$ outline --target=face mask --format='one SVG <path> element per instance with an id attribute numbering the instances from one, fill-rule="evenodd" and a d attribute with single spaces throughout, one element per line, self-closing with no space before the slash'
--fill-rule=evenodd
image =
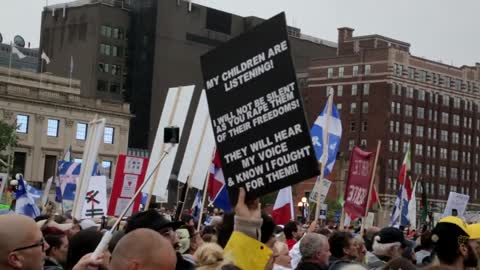
<path id="1" fill-rule="evenodd" d="M 291 268 L 287 268 L 283 266 L 276 264 L 273 265 L 273 270 L 291 270 Z"/>

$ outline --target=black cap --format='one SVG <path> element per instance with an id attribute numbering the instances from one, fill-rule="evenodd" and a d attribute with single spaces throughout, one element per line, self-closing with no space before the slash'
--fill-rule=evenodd
<path id="1" fill-rule="evenodd" d="M 152 209 L 143 212 L 139 212 L 130 217 L 125 228 L 125 232 L 127 233 L 136 229 L 143 228 L 151 229 L 156 231 L 160 231 L 162 229 L 171 227 L 174 231 L 184 224 L 183 222 L 172 222 L 166 219 L 163 215 L 159 214 L 156 210 Z"/>
<path id="2" fill-rule="evenodd" d="M 405 240 L 403 232 L 396 228 L 392 227 L 387 227 L 380 230 L 380 231 L 378 235 L 379 239 L 377 242 L 381 244 L 388 244 L 397 242 L 401 243 L 402 247 L 410 246 L 409 245 L 409 243 Z"/>

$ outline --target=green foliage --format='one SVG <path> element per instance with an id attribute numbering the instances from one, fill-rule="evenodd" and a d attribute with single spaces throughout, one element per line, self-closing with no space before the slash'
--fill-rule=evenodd
<path id="1" fill-rule="evenodd" d="M 16 127 L 14 124 L 10 124 L 3 122 L 5 121 L 0 120 L 0 152 L 6 150 L 8 146 L 13 147 L 16 145 L 17 141 L 16 131 Z"/>
<path id="2" fill-rule="evenodd" d="M 329 199 L 327 198 L 325 203 L 328 205 L 328 211 L 327 216 L 328 220 L 334 220 L 335 218 L 335 212 L 339 210 L 341 211 L 342 206 L 340 204 L 338 201 L 339 200 L 335 200 Z"/>

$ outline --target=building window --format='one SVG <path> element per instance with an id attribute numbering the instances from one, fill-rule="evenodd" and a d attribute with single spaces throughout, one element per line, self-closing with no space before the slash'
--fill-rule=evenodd
<path id="1" fill-rule="evenodd" d="M 416 126 L 416 136 L 422 138 L 424 133 L 424 127 L 422 126 Z"/>
<path id="2" fill-rule="evenodd" d="M 415 76 L 415 69 L 413 67 L 409 67 L 408 70 L 408 75 L 409 79 L 412 79 L 413 80 Z"/>
<path id="3" fill-rule="evenodd" d="M 355 132 L 356 130 L 356 123 L 354 122 L 350 122 L 350 130 L 351 132 Z"/>
<path id="4" fill-rule="evenodd" d="M 343 97 L 343 85 L 339 85 L 337 88 L 337 96 L 341 97 L 342 95 Z"/>
<path id="5" fill-rule="evenodd" d="M 344 75 L 344 67 L 339 67 L 339 78 L 342 78 Z"/>
<path id="6" fill-rule="evenodd" d="M 364 96 L 368 96 L 369 94 L 369 84 L 364 84 L 363 87 L 364 85 L 363 90 L 363 94 Z"/>
<path id="7" fill-rule="evenodd" d="M 371 65 L 365 65 L 365 75 L 369 75 L 371 72 Z"/>
<path id="8" fill-rule="evenodd" d="M 98 65 L 98 70 L 99 72 L 108 73 L 109 71 L 109 64 L 107 63 L 101 63 L 101 61 Z"/>
<path id="9" fill-rule="evenodd" d="M 79 140 L 86 140 L 88 127 L 88 124 L 84 123 L 77 123 L 76 134 L 76 139 Z"/>
<path id="10" fill-rule="evenodd" d="M 455 179 L 459 178 L 458 177 L 458 169 L 456 168 L 451 168 L 450 171 L 450 178 Z"/>
<path id="11" fill-rule="evenodd" d="M 390 121 L 390 131 L 392 134 L 395 130 L 395 121 Z"/>
<path id="12" fill-rule="evenodd" d="M 367 140 L 365 139 L 361 139 L 360 145 L 362 148 L 366 148 L 367 146 Z"/>
<path id="13" fill-rule="evenodd" d="M 362 113 L 368 113 L 368 104 L 369 106 L 368 102 L 362 102 Z"/>
<path id="14" fill-rule="evenodd" d="M 412 124 L 408 123 L 404 123 L 404 134 L 407 135 L 411 135 L 412 129 Z"/>
<path id="15" fill-rule="evenodd" d="M 107 37 L 109 37 L 109 39 L 112 35 L 112 28 L 110 26 L 102 25 L 101 28 L 101 35 Z"/>
<path id="16" fill-rule="evenodd" d="M 111 69 L 111 74 L 114 75 L 120 75 L 120 66 L 118 65 L 112 64 Z"/>
<path id="17" fill-rule="evenodd" d="M 108 177 L 110 180 L 111 178 L 112 162 L 113 161 L 107 161 L 105 160 L 101 162 L 102 167 L 104 175 Z"/>
<path id="18" fill-rule="evenodd" d="M 417 107 L 417 118 L 420 119 L 424 119 L 424 108 L 422 107 Z"/>
<path id="19" fill-rule="evenodd" d="M 410 117 L 412 117 L 412 113 L 413 115 L 412 111 L 413 111 L 412 105 L 405 105 L 405 116 Z"/>
<path id="20" fill-rule="evenodd" d="M 353 66 L 352 76 L 353 75 L 354 76 L 358 76 L 358 70 L 359 70 L 358 66 Z"/>
<path id="21" fill-rule="evenodd" d="M 419 156 L 423 156 L 423 145 L 421 144 L 416 144 L 415 147 L 415 155 Z"/>
<path id="22" fill-rule="evenodd" d="M 399 114 L 401 113 L 401 103 L 396 103 L 396 113 Z"/>
<path id="23" fill-rule="evenodd" d="M 327 72 L 327 76 L 328 78 L 332 78 L 333 76 L 333 68 L 328 68 Z"/>
<path id="24" fill-rule="evenodd" d="M 444 112 L 442 112 L 442 118 L 441 123 L 444 124 L 448 124 L 449 117 L 448 113 Z"/>
<path id="25" fill-rule="evenodd" d="M 421 70 L 420 73 L 420 81 L 425 82 L 426 80 L 426 72 L 425 70 Z"/>
<path id="26" fill-rule="evenodd" d="M 441 130 L 441 135 L 440 137 L 441 141 L 448 142 L 448 131 L 444 130 Z"/>
<path id="27" fill-rule="evenodd" d="M 363 121 L 362 124 L 362 129 L 361 127 L 362 132 L 367 132 L 368 126 L 368 122 L 367 121 Z"/>
<path id="28" fill-rule="evenodd" d="M 121 57 L 122 55 L 122 47 L 115 46 L 111 46 L 112 51 L 111 55 L 117 57 Z"/>
<path id="29" fill-rule="evenodd" d="M 29 116 L 27 115 L 18 114 L 16 117 L 16 132 L 19 133 L 28 133 Z"/>
<path id="30" fill-rule="evenodd" d="M 104 130 L 104 143 L 107 144 L 113 144 L 114 142 L 114 128 L 112 127 L 105 127 Z"/>
<path id="31" fill-rule="evenodd" d="M 454 108 L 458 108 L 457 109 L 461 108 L 461 102 L 460 98 L 456 97 L 454 97 L 453 100 L 453 104 Z"/>
<path id="32" fill-rule="evenodd" d="M 356 113 L 357 108 L 356 104 L 357 105 L 354 101 L 353 103 L 352 101 L 350 109 L 350 113 Z"/>
<path id="33" fill-rule="evenodd" d="M 460 116 L 458 115 L 453 115 L 453 119 L 452 123 L 453 121 L 453 126 L 459 126 L 460 124 Z"/>
<path id="34" fill-rule="evenodd" d="M 104 55 L 111 55 L 111 46 L 107 44 L 102 44 L 104 43 L 100 44 L 100 53 Z"/>
<path id="35" fill-rule="evenodd" d="M 403 142 L 403 150 L 402 148 L 404 154 L 405 153 L 409 150 L 410 145 L 409 142 Z"/>
<path id="36" fill-rule="evenodd" d="M 408 98 L 413 98 L 414 89 L 411 87 L 407 87 L 406 96 Z"/>
<path id="37" fill-rule="evenodd" d="M 59 124 L 59 120 L 55 119 L 48 119 L 47 124 L 47 136 L 54 137 L 58 137 Z"/>
<path id="38" fill-rule="evenodd" d="M 342 103 L 340 103 L 336 105 L 338 113 L 341 114 L 342 108 L 342 106 L 343 108 Z"/>
<path id="39" fill-rule="evenodd" d="M 440 166 L 439 169 L 439 177 L 445 178 L 446 176 L 446 167 L 444 166 Z"/>
<path id="40" fill-rule="evenodd" d="M 110 88 L 109 86 L 110 93 L 119 93 L 119 91 L 120 87 L 118 83 L 112 83 L 114 82 L 110 83 Z"/>
<path id="41" fill-rule="evenodd" d="M 451 150 L 451 160 L 454 161 L 458 161 L 458 150 Z"/>
<path id="42" fill-rule="evenodd" d="M 452 143 L 457 144 L 459 143 L 459 133 L 457 132 L 452 132 Z"/>
<path id="43" fill-rule="evenodd" d="M 440 158 L 446 160 L 448 157 L 447 153 L 447 149 L 445 148 L 440 148 Z"/>
<path id="44" fill-rule="evenodd" d="M 442 97 L 442 104 L 445 106 L 449 106 L 449 97 L 445 95 L 445 96 Z"/>
<path id="45" fill-rule="evenodd" d="M 356 96 L 357 94 L 357 84 L 353 84 L 351 90 L 351 96 Z"/>
<path id="46" fill-rule="evenodd" d="M 108 88 L 108 82 L 103 80 L 98 80 L 97 83 L 97 91 L 103 92 L 107 92 Z"/>
<path id="47" fill-rule="evenodd" d="M 425 91 L 423 90 L 418 90 L 418 100 L 421 101 L 425 101 Z"/>
<path id="48" fill-rule="evenodd" d="M 352 150 L 355 144 L 355 140 L 351 139 L 349 140 L 348 149 L 351 150 Z"/>
<path id="49" fill-rule="evenodd" d="M 419 175 L 420 174 L 422 173 L 422 164 L 420 163 L 415 163 L 414 170 L 415 174 Z"/>

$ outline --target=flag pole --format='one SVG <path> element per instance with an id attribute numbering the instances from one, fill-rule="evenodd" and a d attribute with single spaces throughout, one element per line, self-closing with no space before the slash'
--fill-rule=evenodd
<path id="1" fill-rule="evenodd" d="M 325 129 L 323 131 L 323 151 L 321 163 L 320 177 L 320 181 L 323 179 L 324 175 L 325 164 L 327 160 L 328 147 L 329 143 L 329 136 L 328 132 L 329 130 L 330 118 L 332 110 L 333 98 L 333 94 L 332 92 L 329 96 L 327 104 L 327 108 L 326 121 Z M 320 198 L 320 196 L 317 196 L 316 206 L 315 211 L 315 220 L 318 220 L 319 216 Z M 318 193 L 321 194 L 320 189 L 321 191 L 321 186 Z"/>
<path id="2" fill-rule="evenodd" d="M 43 60 L 41 57 L 41 66 L 40 75 L 40 79 L 39 83 L 41 87 L 43 76 Z"/>
<path id="3" fill-rule="evenodd" d="M 206 176 L 204 189 L 203 191 L 203 195 L 201 207 L 198 222 L 197 227 L 197 231 L 200 231 L 203 214 L 204 208 L 205 203 L 208 191 L 208 186 L 210 178 L 209 176 L 210 172 L 211 171 L 208 171 Z"/>
<path id="4" fill-rule="evenodd" d="M 400 193 L 400 207 L 399 224 L 400 226 L 402 222 L 403 210 L 404 203 L 403 200 L 403 191 L 405 187 L 405 184 L 407 176 L 408 170 L 406 162 L 405 164 L 405 172 L 404 174 L 402 183 Z M 410 143 L 409 141 L 407 152 L 407 154 L 410 154 Z M 403 164 L 402 165 L 403 167 Z"/>
<path id="5" fill-rule="evenodd" d="M 8 76 L 8 82 L 10 82 L 11 72 L 12 57 L 13 51 L 13 44 L 11 41 L 10 46 L 10 52 L 9 61 Z"/>
<path id="6" fill-rule="evenodd" d="M 367 200 L 367 206 L 365 210 L 364 216 L 362 219 L 361 230 L 361 234 L 363 237 L 366 218 L 368 215 L 371 197 L 375 179 L 377 164 L 381 146 L 381 140 L 378 140 L 377 144 L 377 148 L 375 156 L 373 168 L 372 170 L 368 193 Z"/>

